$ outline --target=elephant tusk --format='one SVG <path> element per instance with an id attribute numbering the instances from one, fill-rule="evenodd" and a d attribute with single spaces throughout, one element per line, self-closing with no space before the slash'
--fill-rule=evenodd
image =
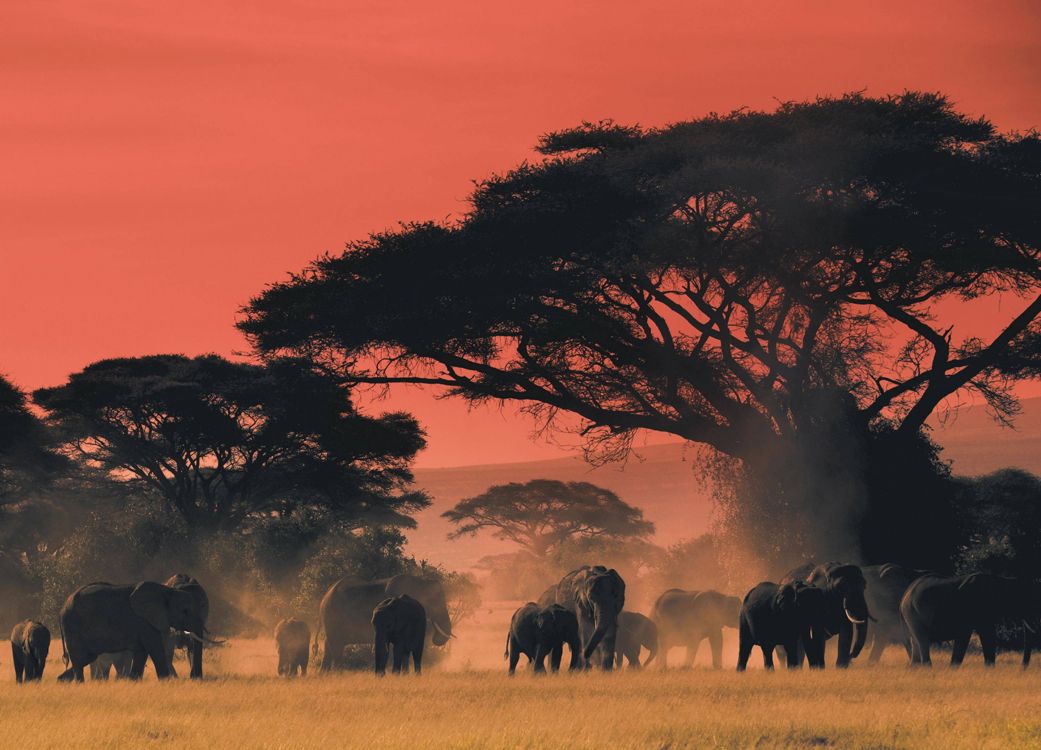
<path id="1" fill-rule="evenodd" d="M 443 638 L 448 639 L 454 638 L 454 635 L 448 633 L 434 621 L 431 622 L 434 628 Z"/>
<path id="2" fill-rule="evenodd" d="M 848 609 L 844 607 L 844 612 L 847 618 L 851 623 L 859 625 L 864 624 L 868 621 L 855 618 Z"/>
<path id="3" fill-rule="evenodd" d="M 1036 634 L 1037 631 L 1025 620 L 1023 620 L 1023 624 L 1026 629 L 1031 633 Z"/>
<path id="4" fill-rule="evenodd" d="M 188 631 L 180 631 L 185 635 L 198 642 L 214 645 L 224 645 L 227 641 L 225 640 L 220 640 L 201 637 Z"/>

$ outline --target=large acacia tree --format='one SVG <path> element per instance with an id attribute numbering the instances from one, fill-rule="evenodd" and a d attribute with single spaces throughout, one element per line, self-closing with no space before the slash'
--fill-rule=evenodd
<path id="1" fill-rule="evenodd" d="M 1002 418 L 1014 414 L 1013 380 L 1038 372 L 1041 302 L 1041 140 L 1034 134 L 1001 134 L 988 121 L 961 114 L 941 95 L 908 93 L 883 99 L 856 95 L 780 105 L 774 112 L 741 111 L 648 130 L 600 122 L 546 135 L 537 144 L 542 158 L 477 184 L 468 213 L 453 222 L 412 224 L 350 245 L 344 254 L 322 257 L 299 275 L 269 288 L 248 306 L 241 327 L 263 353 L 303 355 L 320 367 L 362 382 L 430 384 L 467 399 L 519 401 L 548 421 L 563 412 L 579 417 L 590 443 L 611 453 L 625 449 L 636 429 L 657 430 L 710 446 L 737 461 L 770 524 L 757 544 L 793 544 L 802 552 L 854 555 L 848 533 L 871 504 L 870 481 L 896 455 L 925 455 L 920 431 L 931 413 L 958 393 L 975 392 Z M 1001 293 L 1005 318 L 988 338 L 960 335 L 955 309 Z M 794 518 L 813 519 L 812 525 L 777 529 Z M 829 548 L 810 540 L 840 539 Z"/>
<path id="2" fill-rule="evenodd" d="M 32 396 L 62 436 L 68 453 L 114 482 L 137 487 L 148 496 L 160 498 L 168 510 L 181 516 L 190 529 L 236 531 L 250 518 L 288 514 L 307 508 L 327 513 L 341 525 L 414 525 L 409 514 L 429 504 L 424 494 L 411 489 L 410 462 L 425 443 L 423 433 L 412 416 L 398 412 L 370 418 L 355 411 L 341 382 L 287 360 L 262 365 L 232 362 L 217 356 L 162 355 L 99 361 L 70 376 L 65 385 L 37 390 Z"/>

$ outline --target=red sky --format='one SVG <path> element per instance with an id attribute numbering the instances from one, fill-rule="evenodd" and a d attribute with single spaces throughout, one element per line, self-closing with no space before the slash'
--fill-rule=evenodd
<path id="1" fill-rule="evenodd" d="M 402 220 L 445 217 L 461 209 L 472 180 L 525 159 L 538 133 L 600 118 L 654 125 L 737 107 L 771 108 L 777 99 L 800 99 L 858 89 L 879 95 L 909 88 L 946 91 L 966 112 L 987 115 L 1005 130 L 1041 126 L 1041 6 L 1034 2 L 603 2 L 324 2 L 182 0 L 176 2 L 8 2 L 0 12 L 0 369 L 26 389 L 53 383 L 98 358 L 159 352 L 230 353 L 245 348 L 232 323 L 248 296 L 323 252 Z M 392 405 L 412 409 L 427 426 L 432 444 L 418 462 L 427 467 L 559 456 L 560 448 L 529 440 L 530 423 L 491 409 L 467 416 L 465 406 L 414 391 L 396 397 Z"/>

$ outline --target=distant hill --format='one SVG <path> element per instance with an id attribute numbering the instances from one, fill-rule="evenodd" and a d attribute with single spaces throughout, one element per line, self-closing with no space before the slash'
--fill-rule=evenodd
<path id="1" fill-rule="evenodd" d="M 418 528 L 410 534 L 409 552 L 455 569 L 468 569 L 483 556 L 512 548 L 485 535 L 450 542 L 445 537 L 452 527 L 439 514 L 462 498 L 474 496 L 492 485 L 541 478 L 569 481 L 588 481 L 609 488 L 627 502 L 640 507 L 657 528 L 656 542 L 665 545 L 706 532 L 710 524 L 711 505 L 706 488 L 699 483 L 696 470 L 697 449 L 678 443 L 640 447 L 637 457 L 624 464 L 592 467 L 578 456 L 530 462 L 415 470 L 417 484 L 434 498 L 432 507 L 417 515 Z M 1017 466 L 1041 475 L 1041 397 L 1023 400 L 1023 412 L 1017 417 L 1015 429 L 1004 428 L 992 420 L 981 406 L 966 407 L 945 424 L 933 423 L 933 436 L 944 448 L 944 456 L 957 474 L 972 475 L 983 474 L 1007 466 Z"/>

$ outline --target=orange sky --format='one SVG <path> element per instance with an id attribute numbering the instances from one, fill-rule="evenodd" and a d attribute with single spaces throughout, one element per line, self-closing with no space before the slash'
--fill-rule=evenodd
<path id="1" fill-rule="evenodd" d="M 525 159 L 538 133 L 604 117 L 651 125 L 744 106 L 770 109 L 777 99 L 798 99 L 862 88 L 875 95 L 910 88 L 945 91 L 967 112 L 987 115 L 1004 129 L 1041 125 L 1041 5 L 1034 2 L 686 2 L 399 2 L 182 0 L 177 2 L 8 2 L 0 12 L 0 369 L 26 389 L 58 382 L 71 371 L 101 357 L 175 351 L 232 353 L 245 347 L 232 326 L 237 308 L 262 286 L 320 254 L 400 220 L 444 217 L 460 209 L 472 180 Z M 464 406 L 412 390 L 393 402 L 414 411 L 428 427 L 432 444 L 419 461 L 426 467 L 559 456 L 557 447 L 529 441 L 530 423 L 490 409 L 468 416 Z"/>

